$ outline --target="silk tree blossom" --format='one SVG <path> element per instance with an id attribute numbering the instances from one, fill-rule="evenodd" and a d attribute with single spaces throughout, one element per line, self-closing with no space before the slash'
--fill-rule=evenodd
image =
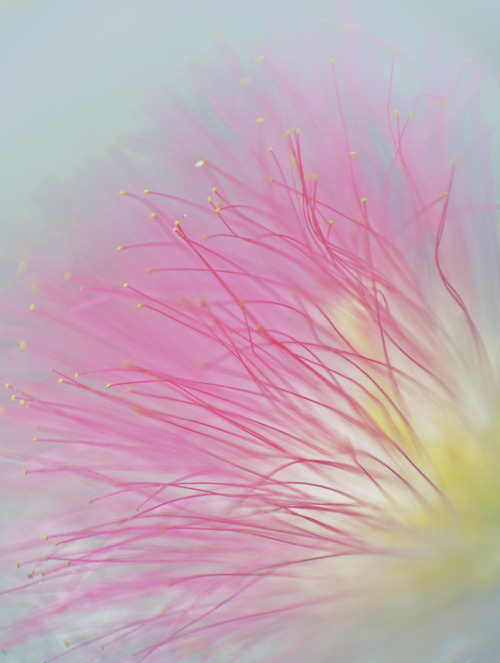
<path id="1" fill-rule="evenodd" d="M 222 64 L 189 73 L 200 100 L 168 114 L 160 103 L 153 109 L 165 128 L 123 139 L 110 149 L 115 165 L 96 165 L 95 174 L 58 193 L 69 228 L 57 233 L 61 251 L 20 264 L 19 294 L 10 305 L 7 394 L 14 402 L 2 408 L 9 456 L 17 462 L 6 481 L 19 506 L 23 532 L 9 525 L 9 587 L 2 596 L 11 613 L 4 646 L 8 660 L 87 661 L 319 661 L 438 663 L 490 660 L 499 637 L 492 619 L 500 577 L 500 465 L 498 399 L 499 248 L 487 137 L 478 90 L 483 71 L 473 63 L 456 62 L 453 72 L 424 72 L 391 47 L 345 32 L 341 48 L 333 39 L 310 44 L 310 57 L 289 46 L 261 50 L 246 67 L 226 47 Z"/>

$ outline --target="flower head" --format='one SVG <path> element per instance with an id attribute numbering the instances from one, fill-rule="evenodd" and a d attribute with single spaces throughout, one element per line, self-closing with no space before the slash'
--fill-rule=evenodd
<path id="1" fill-rule="evenodd" d="M 498 397 L 498 235 L 479 104 L 467 65 L 443 89 L 417 88 L 394 77 L 404 65 L 392 49 L 374 44 L 371 53 L 380 59 L 380 76 L 359 61 L 355 37 L 338 57 L 284 63 L 273 52 L 260 54 L 247 69 L 228 52 L 228 73 L 193 75 L 207 110 L 200 119 L 183 110 L 183 131 L 129 137 L 113 150 L 125 182 L 115 203 L 96 201 L 102 225 L 88 228 L 92 194 L 84 193 L 85 207 L 71 199 L 73 210 L 83 220 L 71 259 L 65 254 L 49 268 L 23 269 L 32 306 L 22 296 L 18 304 L 30 317 L 13 352 L 29 372 L 7 386 L 14 403 L 3 414 L 13 426 L 15 442 L 36 425 L 33 450 L 20 450 L 30 502 L 52 495 L 15 548 L 29 581 L 5 597 L 29 603 L 11 626 L 8 647 L 22 647 L 26 638 L 40 636 L 48 657 L 82 661 L 93 655 L 109 661 L 332 661 L 464 661 L 488 651 L 495 634 L 477 618 L 500 581 Z M 139 185 L 144 154 L 153 164 L 165 158 L 179 170 L 164 180 L 144 166 L 158 184 L 147 189 Z"/>

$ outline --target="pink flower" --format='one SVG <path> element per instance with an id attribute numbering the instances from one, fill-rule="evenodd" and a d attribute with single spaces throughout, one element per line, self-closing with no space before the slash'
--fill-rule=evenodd
<path id="1" fill-rule="evenodd" d="M 498 315 L 499 249 L 485 132 L 476 82 L 481 72 L 470 64 L 439 88 L 428 73 L 422 88 L 417 68 L 383 45 L 359 43 L 351 34 L 334 61 L 319 44 L 308 61 L 262 52 L 247 70 L 228 51 L 226 68 L 193 73 L 205 110 L 183 110 L 159 132 L 126 138 L 113 150 L 119 172 L 100 166 L 94 181 L 60 198 L 77 224 L 67 249 L 40 266 L 23 265 L 25 289 L 13 306 L 11 333 L 18 377 L 9 378 L 8 393 L 16 403 L 3 409 L 12 456 L 23 460 L 23 485 L 9 474 L 21 509 L 28 505 L 28 531 L 13 531 L 11 548 L 29 579 L 13 578 L 3 600 L 14 605 L 5 647 L 22 661 L 39 652 L 49 660 L 158 661 L 380 661 L 431 662 L 486 660 L 497 634 L 486 618 L 499 583 Z M 100 197 L 119 177 L 124 183 L 118 202 Z"/>

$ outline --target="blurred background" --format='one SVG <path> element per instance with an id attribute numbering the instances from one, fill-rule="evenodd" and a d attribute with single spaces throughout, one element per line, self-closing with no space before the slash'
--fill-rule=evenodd
<path id="1" fill-rule="evenodd" d="M 53 178 L 62 182 L 72 181 L 92 158 L 102 154 L 118 135 L 146 127 L 150 121 L 143 105 L 157 82 L 174 90 L 183 88 L 181 64 L 198 62 L 215 57 L 214 43 L 220 36 L 228 38 L 239 53 L 245 53 L 252 41 L 295 29 L 303 22 L 323 19 L 351 21 L 410 54 L 427 51 L 431 33 L 437 66 L 442 55 L 457 50 L 457 71 L 466 57 L 483 59 L 493 70 L 490 76 L 492 119 L 500 106 L 495 95 L 495 78 L 500 71 L 500 43 L 497 29 L 500 18 L 499 0 L 376 0 L 349 0 L 345 5 L 329 0 L 209 0 L 42 0 L 0 0 L 0 86 L 3 92 L 0 107 L 0 175 L 1 199 L 0 285 L 5 286 L 13 266 L 22 258 L 24 234 L 43 241 L 44 223 L 36 197 Z"/>

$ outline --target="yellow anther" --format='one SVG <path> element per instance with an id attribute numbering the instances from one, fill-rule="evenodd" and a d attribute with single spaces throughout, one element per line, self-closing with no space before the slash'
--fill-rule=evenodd
<path id="1" fill-rule="evenodd" d="M 268 182 L 271 183 L 273 182 L 273 178 L 271 175 L 268 179 Z"/>
<path id="2" fill-rule="evenodd" d="M 30 303 L 29 310 L 32 311 L 35 309 L 35 305 L 32 303 L 31 305 Z"/>
<path id="3" fill-rule="evenodd" d="M 75 378 L 78 378 L 79 377 L 79 373 L 77 372 L 75 372 L 74 375 Z"/>
<path id="4" fill-rule="evenodd" d="M 268 151 L 272 152 L 273 150 L 273 148 L 271 147 L 266 148 L 268 149 Z"/>
<path id="5" fill-rule="evenodd" d="M 178 233 L 179 229 L 177 226 L 174 226 L 173 228 L 173 232 Z M 216 211 L 218 211 L 217 209 Z"/>
<path id="6" fill-rule="evenodd" d="M 203 238 L 202 238 L 205 243 L 207 240 L 207 236 L 203 236 Z"/>
<path id="7" fill-rule="evenodd" d="M 397 109 L 394 110 L 394 115 L 397 116 L 399 115 L 399 110 Z"/>
<path id="8" fill-rule="evenodd" d="M 180 224 L 180 220 L 175 220 L 174 224 L 175 226 L 179 226 Z"/>
<path id="9" fill-rule="evenodd" d="M 147 267 L 146 270 L 147 273 L 150 274 L 151 274 L 153 270 L 152 269 L 151 267 Z"/>
<path id="10" fill-rule="evenodd" d="M 245 77 L 239 80 L 239 84 L 243 86 L 247 85 L 251 82 L 251 78 L 249 77 Z"/>
<path id="11" fill-rule="evenodd" d="M 447 197 L 451 194 L 449 192 L 445 192 L 444 195 L 446 197 Z"/>
<path id="12" fill-rule="evenodd" d="M 37 438 L 35 437 L 33 437 L 33 442 L 37 442 Z"/>
<path id="13" fill-rule="evenodd" d="M 23 472 L 24 475 L 27 475 L 28 471 L 29 470 L 24 469 Z"/>
<path id="14" fill-rule="evenodd" d="M 26 260 L 25 262 L 24 260 L 20 262 L 17 268 L 17 273 L 19 273 L 20 274 L 25 272 L 27 265 Z"/>
<path id="15" fill-rule="evenodd" d="M 137 308 L 140 309 L 141 309 L 143 305 L 140 303 L 138 305 L 137 303 Z"/>
<path id="16" fill-rule="evenodd" d="M 107 390 L 108 389 L 111 387 L 111 383 L 107 383 L 106 386 Z"/>
<path id="17" fill-rule="evenodd" d="M 448 100 L 447 99 L 444 103 L 445 106 L 449 106 L 451 102 Z"/>
<path id="18" fill-rule="evenodd" d="M 256 327 L 256 328 L 259 332 L 262 328 L 262 326 L 259 322 Z"/>
<path id="19" fill-rule="evenodd" d="M 333 224 L 333 220 L 329 220 L 329 226 L 332 226 Z"/>
<path id="20" fill-rule="evenodd" d="M 59 378 L 58 383 L 61 384 L 63 383 L 63 379 L 61 378 Z"/>
<path id="21" fill-rule="evenodd" d="M 264 122 L 264 118 L 259 118 L 255 121 L 259 124 L 263 123 Z"/>
<path id="22" fill-rule="evenodd" d="M 25 404 L 25 400 L 23 399 L 22 398 L 19 402 L 20 406 L 24 406 Z"/>
<path id="23" fill-rule="evenodd" d="M 207 198 L 207 202 L 210 203 L 211 202 L 211 198 L 209 195 Z"/>
<path id="24" fill-rule="evenodd" d="M 212 189 L 213 194 L 214 193 L 216 193 L 216 189 L 214 186 Z"/>
<path id="25" fill-rule="evenodd" d="M 300 129 L 296 128 L 295 130 L 295 134 L 298 135 L 300 134 Z"/>
<path id="26" fill-rule="evenodd" d="M 217 207 L 214 209 L 215 213 L 220 213 L 220 208 Z"/>
<path id="27" fill-rule="evenodd" d="M 155 218 L 157 216 L 156 212 L 154 212 L 150 214 L 150 218 Z"/>
<path id="28" fill-rule="evenodd" d="M 329 61 L 330 65 L 331 64 L 335 63 L 335 58 L 331 58 Z"/>
<path id="29" fill-rule="evenodd" d="M 144 189 L 143 192 L 144 194 L 148 194 L 149 193 L 149 189 Z"/>
<path id="30" fill-rule="evenodd" d="M 22 340 L 19 343 L 19 347 L 22 351 L 23 350 L 26 348 L 26 341 Z"/>
<path id="31" fill-rule="evenodd" d="M 118 252 L 122 251 L 122 246 L 118 246 L 117 249 Z"/>
<path id="32" fill-rule="evenodd" d="M 123 283 L 123 288 L 127 288 L 128 287 L 128 283 L 124 282 L 126 283 Z"/>
<path id="33" fill-rule="evenodd" d="M 367 201 L 367 198 L 365 197 L 361 199 L 361 202 L 364 203 Z"/>
<path id="34" fill-rule="evenodd" d="M 286 139 L 289 135 L 290 137 L 290 130 L 286 130 L 283 135 Z"/>
<path id="35" fill-rule="evenodd" d="M 44 535 L 44 540 L 47 541 L 48 539 L 48 535 Z"/>
<path id="36" fill-rule="evenodd" d="M 16 400 L 16 395 L 14 394 L 12 394 L 11 399 L 12 401 Z"/>
<path id="37" fill-rule="evenodd" d="M 413 111 L 409 111 L 408 116 L 408 118 L 412 118 L 413 116 Z"/>
<path id="38" fill-rule="evenodd" d="M 125 191 L 123 190 L 124 189 L 120 190 L 119 194 L 122 196 L 125 195 Z"/>
<path id="39" fill-rule="evenodd" d="M 70 280 L 72 276 L 71 272 L 66 272 L 64 275 L 64 280 Z"/>
<path id="40" fill-rule="evenodd" d="M 8 389 L 10 385 L 10 383 L 8 382 L 5 383 L 5 388 Z"/>
<path id="41" fill-rule="evenodd" d="M 350 151 L 349 154 L 349 156 L 355 156 L 356 154 L 356 152 L 354 151 Z"/>
<path id="42" fill-rule="evenodd" d="M 20 562 L 17 562 L 16 566 L 18 567 L 16 568 L 20 568 Z"/>

